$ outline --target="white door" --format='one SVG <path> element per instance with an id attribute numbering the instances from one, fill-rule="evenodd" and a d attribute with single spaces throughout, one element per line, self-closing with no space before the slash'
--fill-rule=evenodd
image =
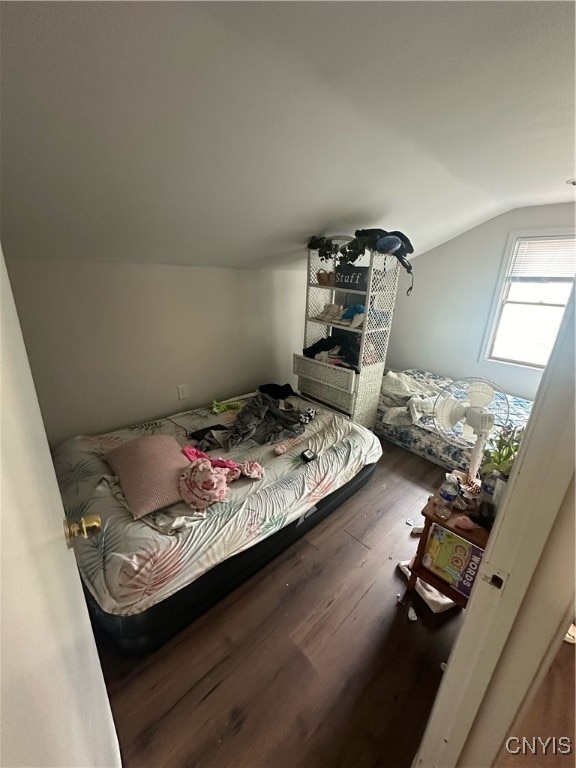
<path id="1" fill-rule="evenodd" d="M 573 292 L 553 351 L 539 387 L 525 436 L 509 480 L 509 485 L 487 547 L 460 633 L 454 646 L 420 747 L 413 764 L 415 768 L 445 768 L 491 766 L 520 708 L 544 674 L 574 616 L 574 440 L 575 418 L 574 408 L 575 332 Z"/>
<path id="2" fill-rule="evenodd" d="M 0 765 L 4 768 L 29 766 L 85 768 L 121 766 L 120 753 L 108 698 L 72 550 L 67 549 L 62 528 L 63 510 L 3 256 L 0 277 L 1 299 L 1 382 L 0 589 L 0 683 L 1 689 L 0 730 Z"/>

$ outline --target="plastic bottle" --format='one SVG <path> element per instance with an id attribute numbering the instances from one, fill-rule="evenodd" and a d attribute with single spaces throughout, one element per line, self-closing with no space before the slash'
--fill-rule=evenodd
<path id="1" fill-rule="evenodd" d="M 439 519 L 446 520 L 451 516 L 451 505 L 458 495 L 452 483 L 445 481 L 442 485 L 437 496 L 434 498 L 435 514 Z"/>
<path id="2" fill-rule="evenodd" d="M 498 481 L 501 477 L 501 472 L 494 470 L 484 477 L 481 485 L 480 514 L 484 517 L 494 521 L 496 514 L 496 508 L 494 496 Z"/>

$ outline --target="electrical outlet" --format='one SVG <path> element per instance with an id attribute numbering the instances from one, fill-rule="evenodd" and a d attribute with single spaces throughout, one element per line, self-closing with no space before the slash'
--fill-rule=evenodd
<path id="1" fill-rule="evenodd" d="M 187 399 L 189 397 L 188 386 L 186 385 L 179 385 L 177 388 L 178 396 L 179 400 Z"/>

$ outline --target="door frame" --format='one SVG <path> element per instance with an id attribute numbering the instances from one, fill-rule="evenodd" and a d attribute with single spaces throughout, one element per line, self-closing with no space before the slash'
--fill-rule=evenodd
<path id="1" fill-rule="evenodd" d="M 502 670 L 498 665 L 505 662 L 505 652 L 515 624 L 520 619 L 522 606 L 534 589 L 544 550 L 560 513 L 573 510 L 574 451 L 574 295 L 573 291 L 549 363 L 543 374 L 522 444 L 512 471 L 501 509 L 491 534 L 461 630 L 454 646 L 421 743 L 413 763 L 413 768 L 454 768 L 467 765 L 490 766 L 523 704 L 545 672 L 560 642 L 574 604 L 574 583 L 572 570 L 557 599 L 550 606 L 553 610 L 545 626 L 538 626 L 537 631 L 546 642 L 531 650 L 514 692 L 507 693 L 505 705 L 490 713 L 481 708 Z M 479 753 L 466 748 L 476 741 L 481 726 L 483 734 L 482 763 L 477 762 Z M 493 575 L 504 581 L 499 589 Z"/>
<path id="2" fill-rule="evenodd" d="M 2 250 L 0 245 L 0 341 L 1 371 L 0 530 L 0 599 L 2 610 L 0 669 L 0 765 L 5 766 L 42 766 L 46 767 L 81 766 L 121 768 L 121 754 L 103 674 L 73 551 L 67 548 L 63 528 L 64 511 Z"/>

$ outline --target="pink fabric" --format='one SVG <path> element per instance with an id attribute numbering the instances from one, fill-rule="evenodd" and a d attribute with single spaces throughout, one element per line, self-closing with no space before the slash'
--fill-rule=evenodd
<path id="1" fill-rule="evenodd" d="M 455 526 L 460 528 L 464 530 L 471 530 L 475 529 L 479 527 L 468 517 L 465 515 L 461 515 L 455 519 L 454 524 Z"/>
<path id="2" fill-rule="evenodd" d="M 242 465 L 239 463 L 231 459 L 215 458 L 210 460 L 213 466 L 217 467 L 226 468 L 232 470 L 240 469 Z"/>
<path id="3" fill-rule="evenodd" d="M 190 446 L 185 446 L 182 448 L 182 452 L 191 462 L 199 458 L 208 458 L 207 454 L 200 450 L 194 447 Z"/>
<path id="4" fill-rule="evenodd" d="M 206 459 L 210 462 L 213 467 L 228 469 L 230 472 L 228 483 L 232 482 L 243 475 L 252 479 L 262 479 L 264 476 L 264 471 L 259 463 L 252 461 L 241 463 L 235 461 L 231 459 L 215 458 L 210 457 L 204 452 L 199 449 L 192 446 L 186 446 L 182 449 L 182 453 L 192 462 L 199 458 Z"/>
<path id="5" fill-rule="evenodd" d="M 228 487 L 229 470 L 221 467 L 213 467 L 208 458 L 200 458 L 193 461 L 190 466 L 180 477 L 179 488 L 182 499 L 191 507 L 198 510 L 203 510 L 213 503 L 221 501 L 226 498 Z"/>
<path id="6" fill-rule="evenodd" d="M 263 479 L 264 471 L 261 465 L 254 461 L 239 463 L 230 459 L 212 458 L 199 449 L 186 445 L 181 451 L 191 462 L 184 473 L 179 478 L 179 488 L 181 497 L 192 509 L 203 510 L 210 505 L 226 498 L 229 484 L 237 479 L 242 475 L 252 479 Z"/>
<path id="7" fill-rule="evenodd" d="M 249 478 L 258 480 L 263 479 L 264 475 L 264 471 L 261 465 L 254 461 L 248 461 L 240 465 L 240 470 L 242 474 Z"/>
<path id="8" fill-rule="evenodd" d="M 174 437 L 165 435 L 151 435 L 132 439 L 111 451 L 105 457 L 113 472 L 118 478 L 120 486 L 130 510 L 136 519 L 180 501 L 179 478 L 182 472 L 189 466 L 188 461 L 182 454 L 181 447 Z"/>

